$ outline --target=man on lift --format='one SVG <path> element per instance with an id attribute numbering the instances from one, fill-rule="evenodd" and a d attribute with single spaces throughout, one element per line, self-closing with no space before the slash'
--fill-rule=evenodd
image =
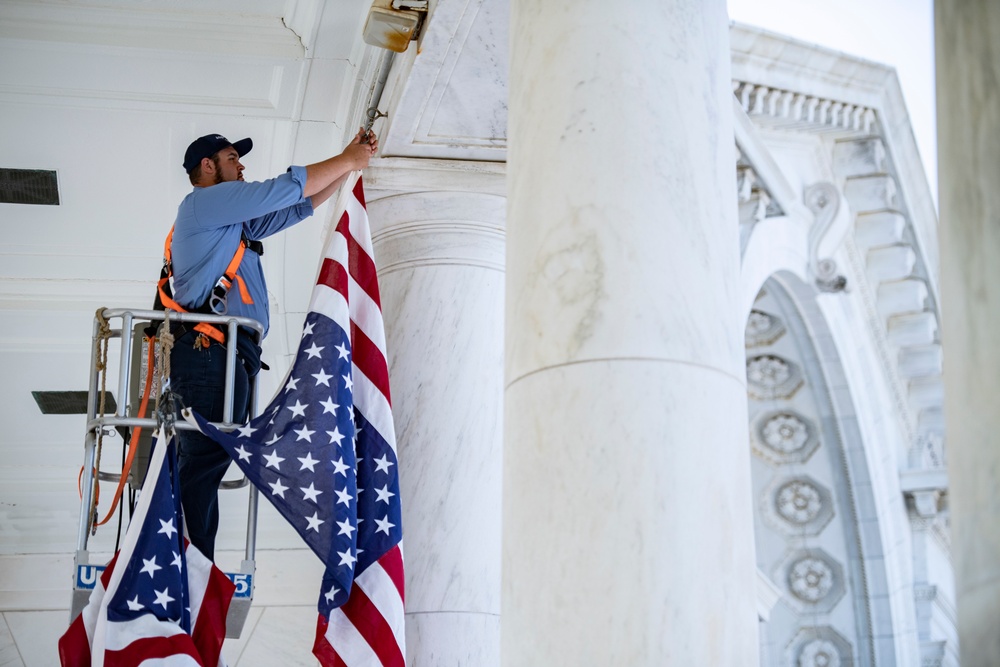
<path id="1" fill-rule="evenodd" d="M 185 311 L 226 314 L 252 318 L 262 323 L 265 336 L 269 325 L 267 289 L 260 261 L 261 240 L 305 219 L 334 193 L 351 171 L 365 168 L 378 146 L 374 133 L 361 131 L 341 154 L 308 166 L 291 166 L 286 173 L 262 182 L 244 182 L 241 158 L 253 148 L 249 138 L 232 143 L 219 134 L 202 136 L 188 146 L 183 165 L 195 189 L 182 200 L 167 251 L 172 268 L 173 305 Z M 171 354 L 171 386 L 183 403 L 210 421 L 223 421 L 225 377 L 225 331 L 211 326 L 174 325 L 175 342 Z M 219 519 L 217 491 L 231 459 L 223 448 L 199 432 L 184 430 L 178 433 L 180 494 L 190 541 L 213 561 Z M 245 423 L 249 408 L 249 380 L 261 369 L 260 350 L 249 332 L 239 329 L 234 389 L 233 396 L 233 422 Z"/>

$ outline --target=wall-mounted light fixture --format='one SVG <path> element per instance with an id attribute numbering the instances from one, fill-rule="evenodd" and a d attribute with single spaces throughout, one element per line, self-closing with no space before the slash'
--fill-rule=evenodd
<path id="1" fill-rule="evenodd" d="M 417 38 L 419 29 L 428 8 L 428 0 L 375 0 L 369 12 L 363 31 L 363 38 L 366 43 L 396 52 L 405 52 L 410 41 Z"/>

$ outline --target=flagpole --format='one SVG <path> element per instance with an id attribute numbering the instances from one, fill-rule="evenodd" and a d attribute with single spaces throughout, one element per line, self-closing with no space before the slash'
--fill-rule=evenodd
<path id="1" fill-rule="evenodd" d="M 372 128 L 374 121 L 380 117 L 388 117 L 387 113 L 379 111 L 378 107 L 381 103 L 381 99 L 396 53 L 383 48 L 383 53 L 381 57 L 376 76 L 372 85 L 366 110 L 367 119 L 364 128 L 366 133 Z"/>

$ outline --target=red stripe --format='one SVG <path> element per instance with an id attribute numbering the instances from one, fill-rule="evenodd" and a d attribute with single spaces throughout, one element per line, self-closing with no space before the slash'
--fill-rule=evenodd
<path id="1" fill-rule="evenodd" d="M 362 205 L 362 206 L 366 206 L 366 204 L 363 186 L 363 180 L 360 175 L 354 187 L 353 192 L 354 195 Z"/>
<path id="2" fill-rule="evenodd" d="M 378 389 L 385 397 L 387 402 L 391 403 L 387 365 L 385 358 L 380 350 L 355 323 L 352 318 L 351 325 L 351 336 L 352 360 L 354 364 Z"/>
<path id="3" fill-rule="evenodd" d="M 193 641 L 205 665 L 215 667 L 218 663 L 222 648 L 226 635 L 226 623 L 228 610 L 236 587 L 221 570 L 213 564 L 195 626 L 192 633 Z"/>
<path id="4" fill-rule="evenodd" d="M 58 641 L 58 650 L 61 667 L 91 667 L 91 651 L 89 642 L 81 613 L 74 620 L 67 631 Z"/>
<path id="5" fill-rule="evenodd" d="M 190 635 L 182 633 L 168 637 L 148 637 L 136 639 L 123 649 L 116 651 L 106 651 L 104 658 L 106 667 L 135 667 L 145 660 L 153 658 L 164 658 L 177 655 L 188 655 L 202 665 Z"/>
<path id="6" fill-rule="evenodd" d="M 380 298 L 377 277 L 377 271 L 373 260 L 368 254 L 364 247 L 359 244 L 351 234 L 349 226 L 349 215 L 346 210 L 338 223 L 337 231 L 345 237 L 348 245 L 349 271 L 351 276 L 359 285 L 376 305 L 381 310 Z M 363 191 L 360 178 L 353 191 L 363 208 L 365 204 Z"/>
<path id="7" fill-rule="evenodd" d="M 373 260 L 366 251 L 353 237 L 347 234 L 350 276 L 356 281 L 374 303 L 381 310 L 380 298 L 376 268 Z"/>
<path id="8" fill-rule="evenodd" d="M 328 258 L 324 258 L 320 271 L 317 283 L 328 286 L 341 294 L 348 301 L 348 275 L 343 265 L 338 262 Z"/>
<path id="9" fill-rule="evenodd" d="M 313 652 L 323 667 L 346 667 L 346 664 L 333 648 L 326 637 L 328 622 L 327 618 L 320 614 L 318 616 L 316 635 L 314 643 Z"/>
<path id="10" fill-rule="evenodd" d="M 405 667 L 405 661 L 401 651 L 390 626 L 375 606 L 360 587 L 353 585 L 348 601 L 340 608 L 347 618 L 367 642 L 378 657 L 383 667 Z"/>
<path id="11" fill-rule="evenodd" d="M 404 568 L 401 550 L 397 544 L 377 561 L 387 573 L 393 582 L 397 590 L 401 600 L 405 602 L 404 589 Z"/>
<path id="12" fill-rule="evenodd" d="M 117 561 L 120 551 L 117 551 L 113 557 L 105 567 L 105 570 L 102 572 L 101 579 L 102 584 L 106 591 L 110 581 L 114 567 Z"/>

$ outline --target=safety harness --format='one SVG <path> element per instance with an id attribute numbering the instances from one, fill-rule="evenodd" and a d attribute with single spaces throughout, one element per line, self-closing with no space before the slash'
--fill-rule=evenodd
<path id="1" fill-rule="evenodd" d="M 163 261 L 160 278 L 157 285 L 157 293 L 153 309 L 160 310 L 168 309 L 183 313 L 226 314 L 226 297 L 234 281 L 238 287 L 243 304 L 252 304 L 253 300 L 242 277 L 236 274 L 247 249 L 259 255 L 263 255 L 263 244 L 259 241 L 247 239 L 245 232 L 241 235 L 241 241 L 231 261 L 212 289 L 206 302 L 196 309 L 185 308 L 174 300 L 172 290 L 173 275 L 171 245 L 174 230 L 173 226 L 165 239 Z M 192 329 L 203 335 L 200 339 L 203 346 L 208 347 L 212 340 L 224 345 L 226 338 L 225 330 L 220 326 L 207 323 L 198 323 Z"/>

